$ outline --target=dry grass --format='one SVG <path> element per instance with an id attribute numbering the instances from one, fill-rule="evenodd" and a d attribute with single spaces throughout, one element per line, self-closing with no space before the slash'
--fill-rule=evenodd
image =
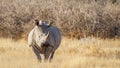
<path id="1" fill-rule="evenodd" d="M 120 39 L 108 39 L 104 40 L 96 38 L 85 38 L 80 40 L 72 39 L 63 38 L 61 45 L 56 52 L 54 58 L 51 63 L 46 62 L 39 63 L 36 59 L 36 58 L 31 49 L 27 44 L 27 42 L 23 40 L 15 41 L 14 41 L 11 39 L 7 39 L 1 38 L 0 41 L 0 67 L 3 68 L 39 68 L 37 67 L 44 68 L 119 68 L 120 66 Z"/>

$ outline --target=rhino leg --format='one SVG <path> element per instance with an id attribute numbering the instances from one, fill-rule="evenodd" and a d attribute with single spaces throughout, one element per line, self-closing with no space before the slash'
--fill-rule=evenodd
<path id="1" fill-rule="evenodd" d="M 32 46 L 32 49 L 36 56 L 39 62 L 40 61 L 41 63 L 41 58 L 39 50 L 34 46 Z"/>
<path id="2" fill-rule="evenodd" d="M 46 47 L 44 55 L 45 59 L 45 61 L 49 61 L 48 60 L 53 49 L 51 46 L 47 46 L 49 47 Z"/>
<path id="3" fill-rule="evenodd" d="M 51 61 L 54 55 L 55 51 L 51 53 L 50 60 Z"/>

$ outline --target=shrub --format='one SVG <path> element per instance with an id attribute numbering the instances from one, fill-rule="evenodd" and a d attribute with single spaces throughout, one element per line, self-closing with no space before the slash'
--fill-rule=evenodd
<path id="1" fill-rule="evenodd" d="M 69 35 L 73 37 L 79 38 L 83 37 L 92 36 L 106 38 L 113 38 L 117 36 L 118 38 L 120 35 L 120 22 L 119 18 L 120 14 L 120 8 L 119 10 L 120 4 L 117 0 L 113 1 L 118 3 L 116 4 L 112 4 L 113 0 L 104 0 L 106 1 L 100 0 L 101 1 L 95 0 L 29 0 L 31 1 L 27 0 L 0 0 L 0 22 L 0 36 L 5 37 L 16 38 L 27 37 L 28 34 L 31 29 L 33 28 L 34 24 L 34 19 L 38 19 L 48 21 L 54 21 L 54 25 L 58 27 L 61 31 L 63 35 L 67 36 Z M 72 33 L 72 35 L 69 34 Z"/>

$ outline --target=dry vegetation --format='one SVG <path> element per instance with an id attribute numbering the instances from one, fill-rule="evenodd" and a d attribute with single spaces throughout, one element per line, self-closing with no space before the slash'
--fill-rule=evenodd
<path id="1" fill-rule="evenodd" d="M 54 58 L 51 63 L 46 62 L 39 63 L 36 59 L 36 58 L 31 49 L 27 44 L 27 42 L 23 40 L 16 41 L 16 42 L 11 39 L 5 39 L 1 38 L 0 41 L 0 67 L 3 68 L 39 68 L 37 67 L 42 68 L 119 68 L 120 66 L 120 39 L 112 39 L 104 40 L 97 38 L 85 38 L 80 40 L 63 38 L 61 45 L 56 52 Z"/>
<path id="2" fill-rule="evenodd" d="M 105 38 L 113 38 L 117 36 L 120 36 L 120 8 L 119 10 L 120 5 L 120 1 L 118 0 L 0 0 L 0 36 L 4 37 L 17 38 L 26 37 L 28 33 L 31 29 L 33 26 L 34 19 L 39 19 L 47 21 L 52 21 L 56 22 L 53 24 L 58 27 L 62 32 L 63 35 L 66 35 L 72 37 L 81 38 L 79 37 L 93 36 Z M 75 35 L 78 34 L 77 36 Z"/>

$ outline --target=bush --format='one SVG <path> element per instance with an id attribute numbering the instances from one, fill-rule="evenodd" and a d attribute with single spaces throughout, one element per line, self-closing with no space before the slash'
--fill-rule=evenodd
<path id="1" fill-rule="evenodd" d="M 78 39 L 82 37 L 92 36 L 106 38 L 113 38 L 117 36 L 118 38 L 120 35 L 120 22 L 119 18 L 120 14 L 120 8 L 119 10 L 120 4 L 118 1 L 114 1 L 118 3 L 113 5 L 112 0 L 101 1 L 95 0 L 29 0 L 9 0 L 11 1 L 5 0 L 0 0 L 0 22 L 0 35 L 1 37 L 20 38 L 27 37 L 28 34 L 33 27 L 34 25 L 34 20 L 37 19 L 48 21 L 54 21 L 54 25 L 56 26 L 61 30 L 62 34 L 66 36 L 78 38 Z"/>

